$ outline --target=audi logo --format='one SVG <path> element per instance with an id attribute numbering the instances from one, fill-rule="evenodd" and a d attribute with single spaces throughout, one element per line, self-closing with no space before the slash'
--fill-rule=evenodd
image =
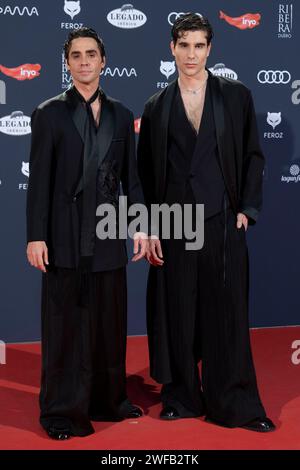
<path id="1" fill-rule="evenodd" d="M 277 71 L 267 70 L 262 70 L 258 72 L 257 77 L 258 81 L 263 84 L 288 84 L 291 79 L 291 74 L 287 71 L 286 70 L 282 71 L 276 70 Z"/>
<path id="2" fill-rule="evenodd" d="M 172 27 L 174 23 L 180 16 L 181 16 L 185 14 L 184 12 L 179 12 L 181 13 L 175 12 L 171 12 L 168 16 L 168 22 Z M 199 13 L 195 13 L 199 16 L 201 17 L 203 16 Z"/>

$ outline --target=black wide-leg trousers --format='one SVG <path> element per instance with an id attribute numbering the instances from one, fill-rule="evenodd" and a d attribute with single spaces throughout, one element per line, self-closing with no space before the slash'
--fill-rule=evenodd
<path id="1" fill-rule="evenodd" d="M 54 268 L 43 275 L 42 284 L 42 373 L 40 399 L 40 422 L 47 431 L 52 426 L 69 429 L 73 435 L 84 436 L 94 432 L 90 420 L 120 420 L 130 404 L 127 398 L 125 365 L 127 322 L 126 318 L 127 308 L 126 267 L 114 270 L 94 273 L 86 273 L 76 269 Z"/>
<path id="2" fill-rule="evenodd" d="M 229 209 L 205 221 L 204 246 L 200 251 L 185 251 L 184 240 L 168 240 L 163 243 L 164 266 L 167 291 L 168 329 L 171 361 L 172 383 L 163 385 L 161 395 L 164 406 L 171 405 L 176 407 L 182 417 L 188 417 L 205 415 L 229 427 L 240 426 L 256 418 L 265 417 L 265 412 L 259 396 L 250 345 L 248 314 L 248 254 L 244 227 L 236 229 L 236 215 Z M 198 364 L 201 359 L 201 374 L 199 374 Z"/>

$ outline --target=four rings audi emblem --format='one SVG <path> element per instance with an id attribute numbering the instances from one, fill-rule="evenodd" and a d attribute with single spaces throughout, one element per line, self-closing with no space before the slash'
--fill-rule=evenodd
<path id="1" fill-rule="evenodd" d="M 288 71 L 284 70 L 283 71 L 275 70 L 276 71 L 270 70 L 262 70 L 258 72 L 257 77 L 258 81 L 263 84 L 288 84 L 291 79 L 291 75 Z"/>
<path id="2" fill-rule="evenodd" d="M 174 23 L 180 16 L 181 16 L 185 14 L 184 12 L 179 12 L 181 13 L 175 12 L 171 12 L 168 16 L 168 22 L 172 27 Z M 195 13 L 199 16 L 201 17 L 203 16 L 199 13 Z"/>

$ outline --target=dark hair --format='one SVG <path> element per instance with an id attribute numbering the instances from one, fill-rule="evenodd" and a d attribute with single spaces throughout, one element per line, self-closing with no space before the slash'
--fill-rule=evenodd
<path id="1" fill-rule="evenodd" d="M 63 46 L 65 58 L 67 60 L 68 58 L 72 40 L 79 38 L 85 38 L 83 37 L 92 38 L 96 41 L 102 58 L 105 57 L 105 49 L 104 44 L 102 40 L 94 29 L 86 27 L 82 27 L 69 33 L 68 37 Z"/>
<path id="2" fill-rule="evenodd" d="M 210 44 L 214 34 L 213 33 L 212 27 L 207 18 L 196 13 L 189 12 L 182 15 L 178 17 L 178 18 L 174 23 L 171 31 L 172 39 L 175 46 L 177 41 L 186 31 L 195 31 L 200 30 L 206 32 L 207 44 Z"/>

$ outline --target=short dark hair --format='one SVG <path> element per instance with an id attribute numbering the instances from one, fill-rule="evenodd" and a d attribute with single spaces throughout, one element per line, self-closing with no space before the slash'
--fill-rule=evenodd
<path id="1" fill-rule="evenodd" d="M 207 18 L 196 13 L 189 12 L 182 15 L 178 17 L 178 18 L 174 23 L 171 32 L 171 34 L 174 45 L 176 45 L 177 40 L 187 31 L 195 31 L 200 30 L 206 32 L 207 44 L 210 44 L 214 34 L 212 27 Z"/>
<path id="2" fill-rule="evenodd" d="M 92 38 L 96 41 L 102 58 L 105 57 L 105 49 L 103 41 L 98 35 L 96 31 L 94 29 L 86 27 L 82 27 L 82 28 L 77 29 L 69 33 L 67 40 L 65 42 L 63 47 L 64 51 L 65 59 L 68 60 L 72 40 L 79 38 L 83 38 L 85 37 Z"/>

